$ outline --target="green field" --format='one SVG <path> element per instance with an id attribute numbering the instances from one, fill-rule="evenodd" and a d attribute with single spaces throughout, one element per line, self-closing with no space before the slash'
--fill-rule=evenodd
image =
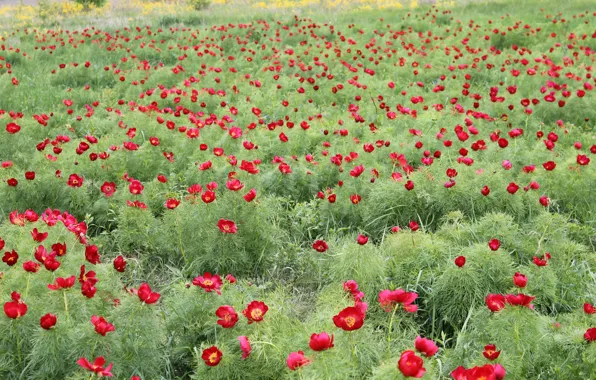
<path id="1" fill-rule="evenodd" d="M 0 316 L 0 379 L 85 379 L 112 375 L 118 379 L 385 379 L 417 378 L 469 380 L 528 379 L 596 379 L 596 132 L 596 5 L 589 1 L 550 2 L 530 0 L 382 9 L 319 9 L 312 5 L 289 9 L 213 5 L 209 10 L 163 14 L 85 13 L 61 19 L 42 18 L 0 28 L 0 293 L 5 314 Z"/>

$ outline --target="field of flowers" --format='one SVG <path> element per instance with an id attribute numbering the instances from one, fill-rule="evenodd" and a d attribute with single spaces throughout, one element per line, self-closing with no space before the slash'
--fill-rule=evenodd
<path id="1" fill-rule="evenodd" d="M 119 6 L 84 11 L 63 3 L 63 19 L 14 18 L 15 7 L 3 12 L 15 22 L 0 29 L 0 296 L 0 379 L 85 379 L 107 376 L 123 379 L 387 379 L 419 378 L 468 380 L 529 379 L 596 379 L 596 132 L 596 7 L 589 1 L 546 2 L 538 0 L 464 4 L 381 1 L 304 1 L 243 2 L 246 11 L 230 10 L 230 1 L 217 1 L 204 13 L 163 3 L 140 4 L 135 18 L 123 11 L 117 23 L 110 18 Z"/>

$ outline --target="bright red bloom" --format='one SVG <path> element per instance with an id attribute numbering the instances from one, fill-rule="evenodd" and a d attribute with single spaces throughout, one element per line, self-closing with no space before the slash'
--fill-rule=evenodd
<path id="1" fill-rule="evenodd" d="M 178 199 L 172 198 L 168 198 L 165 203 L 165 207 L 171 210 L 177 208 L 180 204 L 181 203 Z"/>
<path id="2" fill-rule="evenodd" d="M 94 265 L 100 263 L 100 256 L 98 252 L 98 247 L 95 245 L 87 245 L 85 249 L 85 257 L 87 261 Z"/>
<path id="3" fill-rule="evenodd" d="M 489 309 L 493 312 L 497 312 L 501 310 L 505 307 L 505 296 L 504 296 L 500 294 L 489 294 L 486 298 L 486 304 Z"/>
<path id="4" fill-rule="evenodd" d="M 268 306 L 263 302 L 255 300 L 249 303 L 242 313 L 248 320 L 249 325 L 254 322 L 261 322 L 268 310 Z"/>
<path id="5" fill-rule="evenodd" d="M 91 319 L 91 322 L 94 326 L 97 333 L 105 337 L 107 333 L 110 332 L 114 331 L 115 329 L 114 325 L 108 322 L 105 318 L 100 316 L 100 317 L 93 315 Z"/>
<path id="6" fill-rule="evenodd" d="M 499 240 L 497 239 L 491 239 L 488 244 L 489 248 L 493 251 L 497 251 L 499 248 L 501 244 Z"/>
<path id="7" fill-rule="evenodd" d="M 211 347 L 204 349 L 201 356 L 204 361 L 206 365 L 213 367 L 218 365 L 221 360 L 223 355 L 221 351 L 215 346 L 211 346 Z"/>
<path id="8" fill-rule="evenodd" d="M 202 201 L 207 204 L 213 202 L 216 198 L 216 196 L 214 192 L 210 190 L 202 194 L 201 197 Z"/>
<path id="9" fill-rule="evenodd" d="M 244 188 L 244 184 L 243 184 L 237 179 L 232 179 L 226 182 L 226 186 L 229 190 L 234 191 L 238 191 Z"/>
<path id="10" fill-rule="evenodd" d="M 101 356 L 96 358 L 92 365 L 86 358 L 80 358 L 77 362 L 80 366 L 88 370 L 93 372 L 99 376 L 111 377 L 114 375 L 110 372 L 114 363 L 110 363 L 108 366 L 104 368 L 105 360 L 103 356 Z"/>
<path id="11" fill-rule="evenodd" d="M 218 227 L 221 232 L 228 234 L 233 234 L 237 233 L 237 226 L 234 222 L 230 220 L 220 219 L 217 224 Z"/>
<path id="12" fill-rule="evenodd" d="M 329 336 L 327 332 L 322 332 L 319 334 L 313 333 L 310 338 L 309 347 L 314 351 L 323 351 L 334 347 L 333 340 L 334 342 L 334 335 Z"/>
<path id="13" fill-rule="evenodd" d="M 225 279 L 232 284 L 236 283 L 236 278 L 231 274 L 229 274 L 225 276 Z"/>
<path id="14" fill-rule="evenodd" d="M 40 325 L 43 329 L 48 330 L 55 326 L 56 322 L 57 324 L 57 319 L 56 315 L 48 313 L 40 318 Z"/>
<path id="15" fill-rule="evenodd" d="M 251 351 L 251 346 L 248 337 L 244 336 L 239 336 L 238 338 L 240 345 L 240 346 L 242 353 L 242 358 L 243 360 L 247 358 L 250 355 Z"/>
<path id="16" fill-rule="evenodd" d="M 336 326 L 346 331 L 352 331 L 361 328 L 364 322 L 365 314 L 361 310 L 361 309 L 354 306 L 344 308 L 338 315 L 333 316 L 333 321 Z"/>
<path id="17" fill-rule="evenodd" d="M 413 220 L 409 222 L 409 227 L 411 231 L 416 232 L 419 228 L 420 227 L 418 223 L 415 221 Z"/>
<path id="18" fill-rule="evenodd" d="M 129 192 L 132 194 L 137 195 L 141 195 L 144 189 L 144 187 L 140 181 L 136 180 L 132 180 L 129 185 Z"/>
<path id="19" fill-rule="evenodd" d="M 499 356 L 501 352 L 500 350 L 496 352 L 496 347 L 493 343 L 488 345 L 484 346 L 483 356 L 487 359 L 491 361 L 492 361 L 496 360 Z"/>
<path id="20" fill-rule="evenodd" d="M 21 127 L 17 124 L 13 122 L 9 122 L 6 126 L 6 131 L 10 134 L 14 134 L 18 133 L 21 129 Z M 14 84 L 14 79 L 13 82 Z"/>
<path id="21" fill-rule="evenodd" d="M 589 164 L 590 162 L 590 158 L 585 155 L 577 155 L 577 156 L 576 160 L 578 164 L 584 166 Z"/>
<path id="22" fill-rule="evenodd" d="M 21 299 L 19 293 L 13 291 L 11 294 L 12 301 L 6 302 L 4 305 L 4 311 L 7 317 L 14 319 L 24 316 L 27 312 L 28 307 Z"/>
<path id="23" fill-rule="evenodd" d="M 124 272 L 126 267 L 127 262 L 125 260 L 122 255 L 119 255 L 113 262 L 114 269 L 119 272 Z"/>
<path id="24" fill-rule="evenodd" d="M 505 369 L 499 364 L 493 365 L 487 364 L 483 366 L 466 369 L 462 366 L 459 367 L 452 371 L 451 376 L 456 380 L 501 380 L 505 377 L 506 373 Z"/>
<path id="25" fill-rule="evenodd" d="M 23 269 L 28 272 L 33 273 L 37 273 L 41 266 L 40 265 L 40 264 L 33 261 L 28 261 L 24 263 L 23 264 Z"/>
<path id="26" fill-rule="evenodd" d="M 596 308 L 595 306 L 588 303 L 584 303 L 583 308 L 584 312 L 587 314 L 596 314 Z"/>
<path id="27" fill-rule="evenodd" d="M 328 245 L 325 241 L 321 240 L 317 240 L 313 243 L 312 247 L 317 251 L 322 253 L 328 250 Z"/>
<path id="28" fill-rule="evenodd" d="M 518 272 L 516 272 L 513 277 L 513 279 L 514 285 L 520 288 L 524 288 L 527 284 L 527 278 L 525 275 Z"/>
<path id="29" fill-rule="evenodd" d="M 519 187 L 516 183 L 512 182 L 507 186 L 507 190 L 510 194 L 514 194 L 518 191 Z"/>
<path id="30" fill-rule="evenodd" d="M 425 374 L 426 370 L 424 367 L 424 363 L 423 359 L 417 356 L 414 351 L 408 350 L 403 352 L 399 360 L 398 361 L 397 366 L 401 373 L 406 377 L 410 377 L 421 378 Z"/>
<path id="31" fill-rule="evenodd" d="M 368 242 L 369 238 L 367 236 L 360 234 L 359 234 L 357 238 L 357 243 L 360 245 L 364 245 Z"/>
<path id="32" fill-rule="evenodd" d="M 10 252 L 5 252 L 3 257 L 2 260 L 4 262 L 9 266 L 12 266 L 16 264 L 18 260 L 19 256 L 17 252 L 13 250 Z"/>
<path id="33" fill-rule="evenodd" d="M 554 170 L 556 167 L 556 163 L 553 161 L 548 161 L 544 163 L 543 162 L 543 166 L 545 170 L 550 171 Z"/>
<path id="34" fill-rule="evenodd" d="M 81 187 L 83 183 L 84 179 L 78 175 L 76 174 L 71 174 L 67 182 L 67 185 L 74 188 L 75 187 Z"/>
<path id="35" fill-rule="evenodd" d="M 74 285 L 76 278 L 75 276 L 70 276 L 72 277 L 64 278 L 60 277 L 56 278 L 54 284 L 49 284 L 47 285 L 48 289 L 53 290 L 67 289 L 72 287 Z"/>
<path id="36" fill-rule="evenodd" d="M 438 346 L 432 340 L 418 336 L 415 340 L 414 344 L 417 351 L 423 353 L 428 357 L 435 355 L 438 350 Z"/>
<path id="37" fill-rule="evenodd" d="M 584 335 L 584 339 L 589 342 L 591 342 L 596 341 L 596 327 L 592 327 L 587 330 Z"/>
<path id="38" fill-rule="evenodd" d="M 287 365 L 290 370 L 295 370 L 303 366 L 307 365 L 311 362 L 310 359 L 306 358 L 303 351 L 299 351 L 297 352 L 293 352 L 288 355 L 286 362 Z"/>
<path id="39" fill-rule="evenodd" d="M 457 267 L 462 267 L 464 266 L 466 262 L 466 258 L 463 256 L 458 256 L 455 260 L 455 265 L 459 266 Z"/>
<path id="40" fill-rule="evenodd" d="M 397 289 L 393 291 L 385 290 L 381 291 L 378 296 L 378 300 L 382 308 L 387 312 L 392 311 L 396 304 L 401 304 L 406 312 L 416 312 L 418 308 L 413 302 L 418 298 L 418 294 L 414 292 L 407 292 L 402 289 Z"/>
<path id="41" fill-rule="evenodd" d="M 220 318 L 216 323 L 225 328 L 231 328 L 239 321 L 238 315 L 232 306 L 227 305 L 223 305 L 218 308 L 215 313 L 218 318 Z"/>
<path id="42" fill-rule="evenodd" d="M 31 233 L 33 240 L 40 243 L 44 241 L 48 236 L 48 232 L 43 233 L 39 232 L 37 228 L 34 228 L 31 232 Z"/>
<path id="43" fill-rule="evenodd" d="M 104 182 L 100 189 L 103 194 L 107 197 L 111 197 L 116 191 L 116 184 L 113 182 Z"/>
<path id="44" fill-rule="evenodd" d="M 548 262 L 548 261 L 551 257 L 550 253 L 546 252 L 543 256 L 544 257 L 540 258 L 536 256 L 533 257 L 533 261 L 535 265 L 540 266 L 546 266 Z"/>
<path id="45" fill-rule="evenodd" d="M 255 189 L 253 187 L 248 193 L 243 196 L 246 202 L 250 202 L 255 199 L 257 194 Z"/>
<path id="46" fill-rule="evenodd" d="M 66 243 L 56 243 L 51 246 L 52 250 L 52 254 L 53 253 L 57 256 L 63 256 L 65 255 L 67 250 Z"/>
<path id="47" fill-rule="evenodd" d="M 535 296 L 529 296 L 521 293 L 516 295 L 513 294 L 509 294 L 505 295 L 506 303 L 507 303 L 514 306 L 522 306 L 527 307 L 533 309 L 533 305 L 531 303 L 535 298 Z"/>
<path id="48" fill-rule="evenodd" d="M 152 304 L 156 303 L 159 299 L 160 298 L 160 294 L 156 292 L 152 292 L 152 290 L 148 284 L 147 283 L 143 283 L 139 288 L 137 292 L 139 299 L 147 304 Z"/>
<path id="49" fill-rule="evenodd" d="M 204 272 L 203 276 L 199 276 L 192 280 L 193 285 L 202 287 L 206 292 L 210 292 L 214 290 L 217 294 L 221 294 L 220 290 L 222 283 L 221 277 L 217 274 L 213 275 L 209 272 Z"/>

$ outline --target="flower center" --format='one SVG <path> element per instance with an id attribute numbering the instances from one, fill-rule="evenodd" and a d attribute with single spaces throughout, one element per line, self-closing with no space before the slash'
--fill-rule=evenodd
<path id="1" fill-rule="evenodd" d="M 204 280 L 203 283 L 204 285 L 209 286 L 213 285 L 213 282 L 210 280 Z"/>
<path id="2" fill-rule="evenodd" d="M 261 318 L 263 314 L 261 309 L 255 309 L 251 311 L 251 315 L 252 319 L 256 320 Z"/>
<path id="3" fill-rule="evenodd" d="M 217 361 L 218 356 L 217 352 L 215 352 L 209 355 L 209 362 L 214 363 Z"/>
<path id="4" fill-rule="evenodd" d="M 347 316 L 344 320 L 347 326 L 351 328 L 352 327 L 354 326 L 356 321 L 354 317 L 350 316 L 348 318 Z"/>

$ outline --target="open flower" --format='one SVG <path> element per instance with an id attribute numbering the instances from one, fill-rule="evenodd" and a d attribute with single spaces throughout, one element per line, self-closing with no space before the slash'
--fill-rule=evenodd
<path id="1" fill-rule="evenodd" d="M 237 323 L 238 319 L 238 315 L 232 306 L 227 305 L 223 305 L 218 308 L 215 313 L 218 318 L 220 318 L 216 323 L 225 328 L 231 328 Z"/>
<path id="2" fill-rule="evenodd" d="M 92 372 L 93 372 L 99 376 L 111 377 L 114 375 L 110 372 L 114 363 L 110 363 L 107 367 L 104 368 L 105 360 L 103 356 L 101 356 L 96 358 L 92 365 L 86 358 L 80 358 L 77 362 L 80 366 Z"/>
<path id="3" fill-rule="evenodd" d="M 13 291 L 11 294 L 12 301 L 6 302 L 4 305 L 4 311 L 7 317 L 12 319 L 16 319 L 24 316 L 27 312 L 28 307 L 21 299 L 19 293 Z"/>
<path id="4" fill-rule="evenodd" d="M 139 299 L 143 302 L 147 304 L 151 304 L 155 303 L 159 300 L 160 296 L 160 294 L 156 292 L 152 292 L 152 290 L 148 284 L 147 283 L 143 283 L 139 288 L 137 292 Z"/>
<path id="5" fill-rule="evenodd" d="M 365 315 L 360 308 L 354 306 L 350 306 L 345 308 L 338 314 L 333 317 L 333 321 L 336 326 L 346 331 L 352 331 L 361 328 L 364 322 Z"/>
<path id="6" fill-rule="evenodd" d="M 211 347 L 204 349 L 202 353 L 201 357 L 204 361 L 206 365 L 213 367 L 218 365 L 223 357 L 223 353 L 215 346 L 211 346 Z"/>
<path id="7" fill-rule="evenodd" d="M 417 356 L 414 351 L 408 350 L 403 352 L 398 362 L 398 368 L 403 375 L 407 377 L 421 378 L 425 374 L 426 370 L 424 367 L 424 363 L 423 359 Z"/>
<path id="8" fill-rule="evenodd" d="M 268 310 L 268 306 L 264 302 L 258 301 L 251 301 L 243 311 L 243 315 L 247 318 L 249 324 L 256 322 L 261 322 Z"/>
<path id="9" fill-rule="evenodd" d="M 233 234 L 237 233 L 237 226 L 234 222 L 230 220 L 220 219 L 217 224 L 218 227 L 221 232 L 228 234 Z"/>
<path id="10" fill-rule="evenodd" d="M 104 317 L 98 316 L 93 315 L 91 318 L 91 322 L 94 326 L 97 333 L 105 337 L 108 332 L 116 331 L 114 325 L 108 322 Z"/>
<path id="11" fill-rule="evenodd" d="M 295 370 L 303 366 L 307 365 L 311 362 L 310 359 L 306 358 L 303 351 L 296 351 L 298 352 L 293 352 L 288 355 L 286 362 L 287 365 L 290 370 Z"/>
<path id="12" fill-rule="evenodd" d="M 496 347 L 493 343 L 488 345 L 484 346 L 483 356 L 487 359 L 491 361 L 492 361 L 496 360 L 499 356 L 501 352 L 500 350 L 496 352 Z"/>
<path id="13" fill-rule="evenodd" d="M 218 294 L 222 294 L 220 290 L 222 283 L 221 277 L 217 274 L 213 275 L 209 272 L 205 272 L 202 276 L 198 276 L 192 280 L 193 285 L 202 287 L 206 292 L 210 292 L 214 291 Z"/>

